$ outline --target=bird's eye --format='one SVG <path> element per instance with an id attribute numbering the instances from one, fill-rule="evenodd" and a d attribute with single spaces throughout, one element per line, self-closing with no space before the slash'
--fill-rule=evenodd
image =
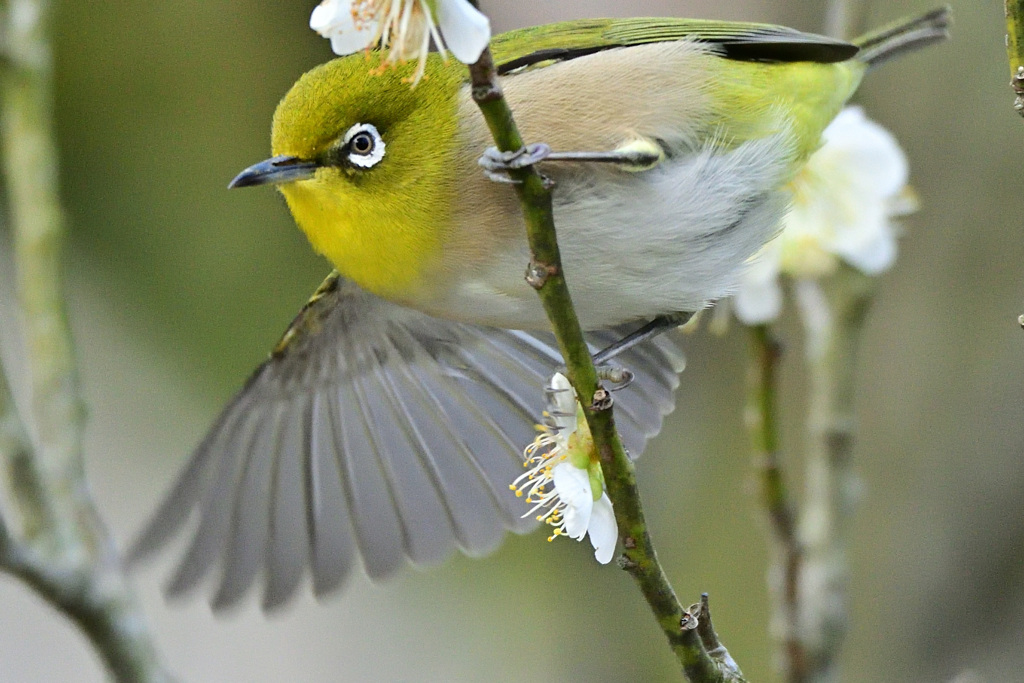
<path id="1" fill-rule="evenodd" d="M 343 141 L 348 162 L 358 168 L 367 169 L 371 168 L 381 161 L 385 154 L 385 144 L 376 127 L 371 124 L 364 124 L 360 123 L 351 127 L 346 133 Z"/>
<path id="2" fill-rule="evenodd" d="M 355 135 L 350 142 L 350 147 L 353 152 L 359 155 L 368 155 L 374 149 L 374 138 L 367 132 L 363 131 Z"/>

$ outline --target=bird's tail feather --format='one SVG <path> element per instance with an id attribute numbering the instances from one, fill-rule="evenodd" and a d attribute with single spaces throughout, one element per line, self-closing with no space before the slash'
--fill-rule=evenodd
<path id="1" fill-rule="evenodd" d="M 950 6 L 943 6 L 914 19 L 903 19 L 853 40 L 861 49 L 856 58 L 874 68 L 890 59 L 933 43 L 940 42 L 948 38 L 952 15 Z"/>

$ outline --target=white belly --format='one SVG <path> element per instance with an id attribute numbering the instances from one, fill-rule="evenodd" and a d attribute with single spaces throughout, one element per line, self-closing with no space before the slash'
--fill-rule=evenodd
<path id="1" fill-rule="evenodd" d="M 555 219 L 568 284 L 582 322 L 590 330 L 666 313 L 701 310 L 709 302 L 727 295 L 736 284 L 746 262 L 777 232 L 789 198 L 784 186 L 792 172 L 793 146 L 788 135 L 781 133 L 742 144 L 727 152 L 712 152 L 710 144 L 702 152 L 671 157 L 654 169 L 640 173 L 576 164 L 551 164 L 541 167 L 557 181 L 554 191 Z M 529 253 L 524 236 L 507 245 L 487 266 L 466 274 L 437 313 L 462 320 L 505 327 L 535 328 L 548 326 L 536 292 L 523 281 Z"/>

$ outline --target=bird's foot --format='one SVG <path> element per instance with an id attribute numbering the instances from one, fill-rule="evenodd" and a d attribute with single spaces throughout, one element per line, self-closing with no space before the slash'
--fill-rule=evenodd
<path id="1" fill-rule="evenodd" d="M 693 316 L 693 312 L 682 312 L 678 313 L 660 315 L 638 329 L 594 355 L 594 361 L 596 366 L 604 366 L 613 358 L 639 344 L 686 323 Z"/>
<path id="2" fill-rule="evenodd" d="M 626 388 L 631 385 L 634 380 L 634 373 L 627 368 L 610 363 L 604 363 L 595 365 L 598 380 L 602 382 L 608 382 L 612 385 L 610 391 L 617 391 Z M 565 366 L 560 366 L 555 371 L 562 374 L 567 374 L 567 370 Z"/>
<path id="3" fill-rule="evenodd" d="M 550 146 L 545 143 L 532 143 L 516 151 L 508 152 L 503 152 L 494 147 L 488 147 L 478 161 L 486 174 L 491 180 L 496 182 L 518 184 L 517 180 L 511 178 L 507 175 L 510 171 L 522 169 L 533 165 L 549 157 L 552 153 Z"/>
<path id="4" fill-rule="evenodd" d="M 597 152 L 592 151 L 554 152 L 548 144 L 542 142 L 529 144 L 519 150 L 511 152 L 503 152 L 494 147 L 488 148 L 481 157 L 478 162 L 490 179 L 497 182 L 518 184 L 518 181 L 507 176 L 510 172 L 531 166 L 542 161 L 559 162 L 593 163 L 614 165 L 625 171 L 632 172 L 641 172 L 656 167 L 666 159 L 666 152 L 658 142 L 644 138 L 639 138 L 628 142 L 613 150 Z"/>
<path id="5" fill-rule="evenodd" d="M 599 380 L 610 382 L 613 386 L 611 388 L 612 392 L 627 388 L 634 381 L 634 373 L 627 368 L 609 363 L 609 364 L 598 365 L 596 369 Z"/>

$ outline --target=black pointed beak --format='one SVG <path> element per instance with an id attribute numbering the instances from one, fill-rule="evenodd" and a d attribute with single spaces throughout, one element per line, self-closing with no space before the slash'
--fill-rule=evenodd
<path id="1" fill-rule="evenodd" d="M 236 176 L 228 185 L 228 189 L 269 184 L 279 184 L 308 179 L 313 177 L 320 164 L 310 161 L 306 161 L 290 156 L 275 156 L 247 168 Z"/>

